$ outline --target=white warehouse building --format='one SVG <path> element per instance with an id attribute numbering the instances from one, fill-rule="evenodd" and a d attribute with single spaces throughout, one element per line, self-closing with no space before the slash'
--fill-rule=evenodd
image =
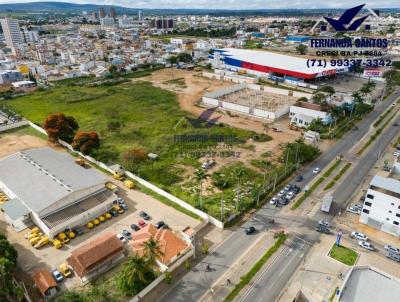
<path id="1" fill-rule="evenodd" d="M 400 237 L 400 181 L 399 179 L 400 163 L 396 162 L 391 172 L 384 176 L 380 175 L 375 175 L 371 181 L 365 199 L 362 211 L 360 217 L 360 222 L 380 230 L 391 234 Z"/>
<path id="2" fill-rule="evenodd" d="M 0 207 L 9 223 L 13 226 L 16 231 L 21 231 L 33 224 L 37 226 L 51 239 L 66 229 L 71 229 L 77 226 L 82 225 L 108 211 L 112 206 L 117 197 L 114 193 L 105 188 L 106 178 L 92 168 L 87 168 L 77 165 L 68 153 L 56 151 L 50 148 L 37 148 L 23 151 L 13 154 L 0 160 L 0 190 L 10 199 Z"/>

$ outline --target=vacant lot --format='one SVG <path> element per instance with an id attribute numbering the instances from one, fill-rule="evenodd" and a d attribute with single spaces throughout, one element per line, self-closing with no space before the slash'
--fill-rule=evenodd
<path id="1" fill-rule="evenodd" d="M 345 264 L 350 266 L 354 265 L 357 259 L 358 254 L 354 251 L 346 247 L 342 246 L 338 246 L 334 244 L 330 252 L 330 256 L 335 259 Z"/>
<path id="2" fill-rule="evenodd" d="M 285 143 L 293 142 L 300 134 L 286 130 L 282 133 L 269 132 L 268 135 L 231 127 L 224 124 L 215 125 L 214 122 L 220 121 L 212 110 L 197 107 L 194 103 L 195 99 L 211 86 L 209 80 L 198 78 L 191 73 L 185 72 L 174 75 L 168 84 L 164 84 L 168 71 L 156 71 L 151 77 L 157 86 L 168 87 L 175 91 L 168 91 L 141 80 L 133 80 L 133 82 L 93 87 L 88 79 L 79 79 L 79 85 L 70 80 L 44 91 L 38 91 L 33 94 L 7 101 L 0 102 L 30 120 L 40 125 L 49 114 L 61 112 L 73 117 L 78 121 L 81 130 L 93 130 L 99 133 L 101 140 L 101 147 L 90 155 L 108 164 L 121 163 L 133 172 L 172 193 L 195 206 L 201 208 L 219 218 L 228 216 L 233 211 L 240 211 L 246 209 L 256 200 L 263 196 L 260 192 L 263 183 L 263 189 L 277 176 L 285 174 L 282 170 L 282 156 Z M 140 148 L 144 154 L 153 153 L 159 155 L 156 161 L 145 159 L 130 165 L 126 162 L 125 152 L 133 148 Z M 218 163 L 205 175 L 197 178 L 194 173 L 208 157 L 214 157 Z M 234 117 L 228 118 L 239 123 L 243 120 L 247 126 L 257 122 Z M 221 211 L 221 195 L 225 201 L 225 209 Z M 191 137 L 196 139 L 187 141 L 181 137 Z M 197 110 L 190 114 L 189 107 Z M 227 83 L 217 83 L 217 86 L 223 86 Z M 292 162 L 287 167 L 290 172 Z"/>

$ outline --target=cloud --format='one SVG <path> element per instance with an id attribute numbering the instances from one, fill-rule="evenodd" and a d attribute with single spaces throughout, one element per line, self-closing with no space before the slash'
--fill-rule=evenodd
<path id="1" fill-rule="evenodd" d="M 399 7 L 399 0 L 389 0 L 377 1 L 378 0 L 369 1 L 351 0 L 345 1 L 341 0 L 333 1 L 309 0 L 292 0 L 288 1 L 276 0 L 249 0 L 245 1 L 241 0 L 136 0 L 138 1 L 127 0 L 58 0 L 57 0 L 51 2 L 68 2 L 81 4 L 85 3 L 89 3 L 101 5 L 115 5 L 136 8 L 192 8 L 215 9 L 267 9 L 320 8 L 347 8 L 364 3 L 371 8 L 378 7 L 382 8 Z M 28 0 L 16 0 L 12 1 L 8 0 L 0 0 L 0 3 L 14 3 L 35 2 L 36 0 L 32 1 Z"/>

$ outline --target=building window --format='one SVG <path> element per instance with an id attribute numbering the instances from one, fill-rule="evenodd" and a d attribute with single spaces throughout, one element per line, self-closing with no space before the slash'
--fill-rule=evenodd
<path id="1" fill-rule="evenodd" d="M 389 221 L 389 218 L 386 218 L 386 221 Z"/>
<path id="2" fill-rule="evenodd" d="M 396 217 L 400 217 L 400 214 L 398 213 L 397 212 Z"/>
<path id="3" fill-rule="evenodd" d="M 392 213 L 391 209 L 390 211 L 389 209 L 389 213 Z"/>
<path id="4" fill-rule="evenodd" d="M 367 209 L 363 209 L 363 213 L 369 214 L 369 210 Z"/>
<path id="5" fill-rule="evenodd" d="M 365 202 L 366 207 L 367 206 L 371 206 L 373 204 L 370 202 Z"/>
<path id="6" fill-rule="evenodd" d="M 367 193 L 367 198 L 374 199 L 374 195 L 368 194 Z"/>
<path id="7" fill-rule="evenodd" d="M 399 222 L 395 221 L 393 221 L 394 226 L 395 225 L 399 225 Z"/>
<path id="8" fill-rule="evenodd" d="M 394 203 L 391 203 L 392 206 L 394 206 Z"/>

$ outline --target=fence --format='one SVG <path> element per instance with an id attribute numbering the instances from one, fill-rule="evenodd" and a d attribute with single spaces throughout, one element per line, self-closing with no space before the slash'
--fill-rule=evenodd
<path id="1" fill-rule="evenodd" d="M 194 213 L 208 222 L 222 229 L 224 226 L 223 222 L 220 221 L 200 210 L 195 208 L 189 204 L 167 192 L 145 180 L 132 173 L 128 171 L 124 174 L 136 181 L 147 188 L 177 204 L 189 211 Z M 71 145 L 64 141 L 60 140 L 58 142 L 72 152 L 84 158 L 88 161 L 113 174 L 115 172 L 105 164 L 91 157 L 73 149 Z M 46 131 L 42 128 L 29 121 L 28 122 L 29 125 L 38 131 L 46 135 L 47 135 Z"/>
<path id="2" fill-rule="evenodd" d="M 0 132 L 2 132 L 13 129 L 18 128 L 23 126 L 28 125 L 28 122 L 24 120 L 23 121 L 12 123 L 4 125 L 0 125 Z"/>

